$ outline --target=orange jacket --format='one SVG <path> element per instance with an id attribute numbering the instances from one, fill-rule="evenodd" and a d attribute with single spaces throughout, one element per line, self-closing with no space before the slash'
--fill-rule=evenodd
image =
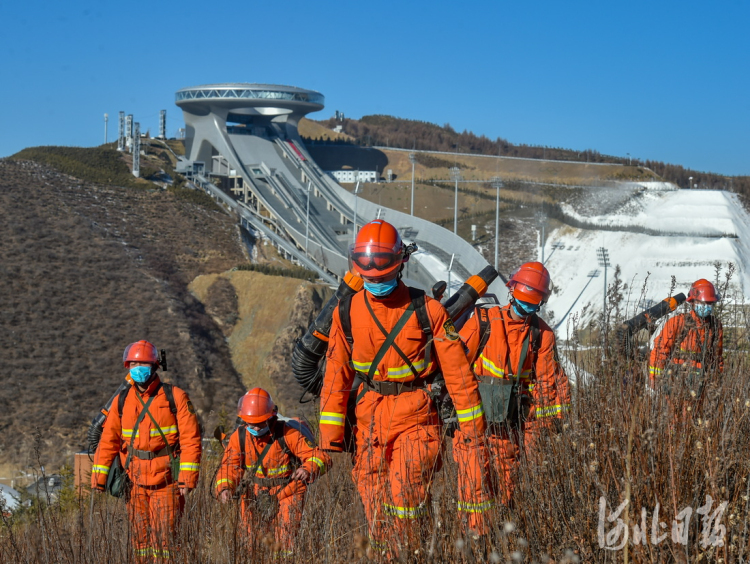
<path id="1" fill-rule="evenodd" d="M 461 337 L 467 348 L 467 357 L 473 364 L 473 368 L 477 376 L 488 376 L 508 379 L 507 372 L 508 363 L 513 373 L 517 371 L 524 340 L 531 337 L 531 325 L 525 320 L 513 320 L 509 312 L 510 304 L 503 307 L 495 306 L 487 311 L 491 333 L 483 351 L 478 351 L 481 336 L 478 315 L 474 314 L 465 324 L 460 331 Z M 529 342 L 529 349 L 520 375 L 521 393 L 531 399 L 531 409 L 527 420 L 547 420 L 551 418 L 561 418 L 570 407 L 570 393 L 568 380 L 558 361 L 554 333 L 544 321 L 539 318 L 540 342 L 540 351 L 533 350 L 533 343 Z"/>
<path id="2" fill-rule="evenodd" d="M 148 408 L 171 446 L 179 443 L 179 450 L 173 453 L 180 458 L 179 486 L 193 488 L 197 485 L 202 449 L 199 423 L 193 407 L 186 393 L 173 385 L 174 398 L 177 410 L 176 416 L 171 413 L 168 400 L 162 388 L 160 378 L 156 376 L 141 396 L 145 404 L 155 392 L 157 394 Z M 110 466 L 118 453 L 124 467 L 135 423 L 142 410 L 142 405 L 136 396 L 137 390 L 134 385 L 129 391 L 124 404 L 121 418 L 117 405 L 118 397 L 114 400 L 112 408 L 106 418 L 101 439 L 94 457 L 92 472 L 92 489 L 104 489 Z M 145 486 L 158 486 L 171 482 L 170 457 L 166 454 L 149 460 L 132 455 L 127 473 L 135 484 Z M 162 437 L 150 417 L 146 413 L 136 431 L 134 450 L 157 452 L 166 446 Z"/>
<path id="3" fill-rule="evenodd" d="M 231 436 L 217 473 L 214 485 L 217 495 L 227 489 L 233 490 L 239 485 L 246 470 L 252 471 L 259 457 L 274 436 L 274 428 L 259 438 L 246 431 L 244 450 L 245 456 L 244 467 L 242 467 L 239 433 L 235 431 Z M 331 465 L 330 456 L 318 447 L 308 441 L 302 433 L 289 425 L 284 425 L 283 436 L 289 450 L 302 463 L 301 467 L 309 471 L 313 480 L 323 474 Z M 274 441 L 264 457 L 260 467 L 256 468 L 254 476 L 259 479 L 258 487 L 263 487 L 262 481 L 266 478 L 275 480 L 290 477 L 294 470 L 292 458 L 282 447 L 279 441 Z M 269 489 L 281 500 L 304 489 L 305 484 L 295 481 L 285 485 L 275 485 Z M 282 421 L 277 421 L 275 425 L 281 425 Z"/>
<path id="4" fill-rule="evenodd" d="M 324 449 L 341 450 L 344 436 L 344 424 L 350 390 L 355 377 L 355 371 L 368 372 L 371 364 L 386 338 L 374 322 L 364 300 L 368 299 L 375 315 L 389 334 L 411 302 L 408 288 L 400 281 L 398 287 L 383 299 L 377 299 L 364 290 L 353 296 L 350 309 L 353 343 L 351 348 L 341 328 L 338 305 L 334 311 L 327 355 L 326 370 L 321 397 L 321 445 Z M 434 337 L 430 365 L 425 367 L 425 351 L 427 339 L 414 312 L 394 341 L 418 371 L 420 380 L 441 369 L 457 410 L 461 429 L 470 437 L 483 434 L 486 429 L 484 413 L 475 378 L 466 359 L 459 337 L 443 306 L 438 302 L 426 296 L 426 307 Z M 416 379 L 395 348 L 391 347 L 380 362 L 374 375 L 376 381 L 410 382 Z"/>
<path id="5" fill-rule="evenodd" d="M 707 367 L 714 366 L 723 372 L 723 329 L 720 320 L 714 317 L 713 326 L 690 310 L 689 313 L 678 314 L 666 321 L 659 335 L 655 338 L 649 364 L 649 376 L 652 384 L 670 362 L 675 365 L 681 365 L 686 364 L 691 367 L 699 369 L 703 367 L 704 353 L 703 349 L 706 345 L 705 358 Z"/>

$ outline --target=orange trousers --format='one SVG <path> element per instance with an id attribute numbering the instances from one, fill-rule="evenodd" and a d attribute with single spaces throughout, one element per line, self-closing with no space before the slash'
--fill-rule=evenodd
<path id="1" fill-rule="evenodd" d="M 131 540 L 138 562 L 147 562 L 153 559 L 169 559 L 175 549 L 174 534 L 184 507 L 184 498 L 180 495 L 177 483 L 156 487 L 144 487 L 133 483 L 127 505 L 129 519 L 131 527 Z"/>
<path id="2" fill-rule="evenodd" d="M 269 532 L 269 528 L 273 528 L 274 546 L 273 552 L 278 556 L 286 556 L 292 554 L 295 538 L 300 529 L 307 487 L 303 482 L 295 481 L 285 489 L 292 488 L 295 492 L 279 500 L 279 511 L 271 522 L 263 522 L 253 514 L 253 504 L 252 500 L 242 499 L 242 518 L 251 542 L 260 536 L 261 539 Z M 272 488 L 271 493 L 276 495 L 281 488 Z M 256 493 L 261 489 L 256 487 Z"/>
<path id="3" fill-rule="evenodd" d="M 441 463 L 441 442 L 439 417 L 431 401 L 423 390 L 417 390 L 394 396 L 385 396 L 369 391 L 358 404 L 356 412 L 357 420 L 356 436 L 357 448 L 353 478 L 363 503 L 369 528 L 371 546 L 375 549 L 397 553 L 399 544 L 408 545 L 419 541 L 421 534 L 421 518 L 427 516 L 430 484 Z"/>

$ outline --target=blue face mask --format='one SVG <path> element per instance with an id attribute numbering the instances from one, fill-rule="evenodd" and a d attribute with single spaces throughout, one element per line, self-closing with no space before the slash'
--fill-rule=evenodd
<path id="1" fill-rule="evenodd" d="M 533 304 L 525 302 L 515 299 L 512 306 L 516 314 L 522 317 L 526 317 L 540 310 L 542 304 Z"/>
<path id="2" fill-rule="evenodd" d="M 704 318 L 712 314 L 713 310 L 713 304 L 697 304 L 693 307 L 695 312 L 700 318 Z"/>
<path id="3" fill-rule="evenodd" d="M 257 430 L 247 425 L 247 429 L 253 436 L 258 437 L 262 436 L 269 432 L 269 427 L 267 426 L 261 429 Z"/>
<path id="4" fill-rule="evenodd" d="M 395 279 L 385 282 L 380 283 L 376 283 L 364 282 L 364 288 L 374 296 L 378 297 L 382 297 L 386 296 L 392 292 L 396 287 L 398 283 L 397 279 L 393 278 Z"/>
<path id="5" fill-rule="evenodd" d="M 152 368 L 149 366 L 135 366 L 131 367 L 129 373 L 134 382 L 141 384 L 145 383 L 150 379 L 152 372 Z"/>

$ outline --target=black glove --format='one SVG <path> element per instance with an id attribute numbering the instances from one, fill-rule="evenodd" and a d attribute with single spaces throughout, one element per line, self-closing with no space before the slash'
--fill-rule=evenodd
<path id="1" fill-rule="evenodd" d="M 258 517 L 263 521 L 272 521 L 276 516 L 279 510 L 279 502 L 276 496 L 270 494 L 269 491 L 264 489 L 257 494 L 255 502 L 255 506 Z"/>

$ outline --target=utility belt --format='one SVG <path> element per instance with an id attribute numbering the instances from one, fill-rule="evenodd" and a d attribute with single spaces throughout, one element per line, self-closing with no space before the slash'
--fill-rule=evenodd
<path id="1" fill-rule="evenodd" d="M 429 384 L 429 378 L 421 378 L 411 381 L 405 382 L 383 381 L 377 381 L 367 382 L 368 374 L 363 372 L 357 372 L 363 380 L 363 392 L 372 391 L 384 396 L 396 396 L 402 393 L 415 391 L 421 389 L 426 390 Z"/>
<path id="2" fill-rule="evenodd" d="M 173 453 L 179 449 L 179 442 L 174 445 L 168 445 L 158 451 L 149 451 L 134 449 L 131 450 L 132 456 L 133 456 L 142 460 L 152 460 L 156 458 L 169 455 Z"/>

